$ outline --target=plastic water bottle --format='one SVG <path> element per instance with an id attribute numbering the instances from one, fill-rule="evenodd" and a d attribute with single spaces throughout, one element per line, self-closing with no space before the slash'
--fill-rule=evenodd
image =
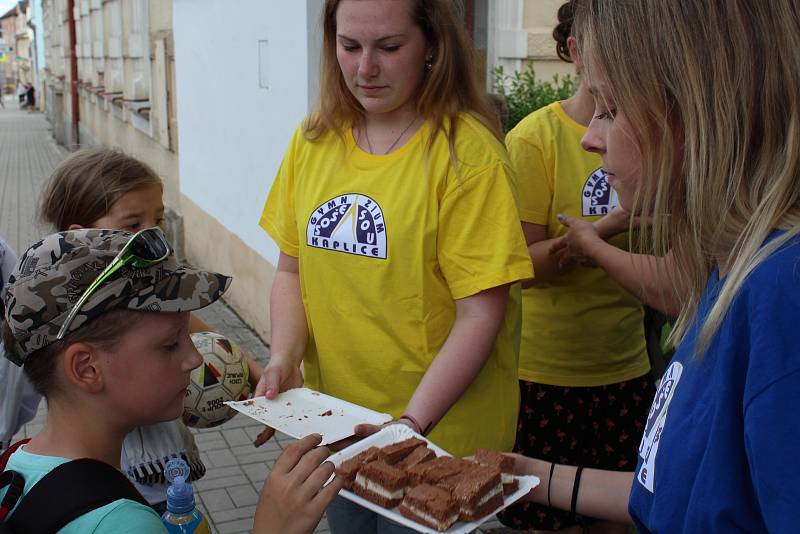
<path id="1" fill-rule="evenodd" d="M 190 473 L 190 469 L 186 462 L 178 457 L 167 462 L 165 469 L 165 476 L 170 483 L 167 493 L 167 510 L 162 517 L 162 522 L 170 534 L 210 534 L 210 528 L 207 521 L 201 512 L 197 509 L 191 485 L 186 482 Z"/>

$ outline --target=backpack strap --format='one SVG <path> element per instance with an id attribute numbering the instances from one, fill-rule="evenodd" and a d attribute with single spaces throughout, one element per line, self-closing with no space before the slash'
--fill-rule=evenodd
<path id="1" fill-rule="evenodd" d="M 30 438 L 21 440 L 13 444 L 0 455 L 0 474 L 4 471 L 11 455 L 18 449 L 23 445 L 30 441 Z"/>
<path id="2" fill-rule="evenodd" d="M 147 502 L 122 472 L 106 463 L 92 459 L 77 459 L 60 465 L 51 471 L 33 486 L 7 521 L 13 532 L 25 532 L 29 534 L 50 534 L 56 532 L 78 517 L 120 499 L 130 499 L 148 507 Z"/>
<path id="3" fill-rule="evenodd" d="M 10 457 L 15 451 L 31 439 L 26 439 L 17 442 L 12 445 L 0 455 L 0 489 L 8 487 L 7 491 L 0 503 L 0 521 L 3 521 L 8 514 L 16 505 L 24 490 L 24 477 L 15 471 L 5 470 Z"/>
<path id="4" fill-rule="evenodd" d="M 5 518 L 18 502 L 24 491 L 25 482 L 24 477 L 17 472 L 12 470 L 5 470 L 0 475 L 0 489 L 7 487 L 7 491 L 0 503 L 0 521 L 4 520 Z"/>

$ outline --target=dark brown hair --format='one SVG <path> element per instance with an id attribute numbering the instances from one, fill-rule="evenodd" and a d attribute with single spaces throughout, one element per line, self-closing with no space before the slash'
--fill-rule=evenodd
<path id="1" fill-rule="evenodd" d="M 118 309 L 110 311 L 91 321 L 70 333 L 61 340 L 35 351 L 27 356 L 23 369 L 35 390 L 46 398 L 50 398 L 59 391 L 59 382 L 56 367 L 57 357 L 71 345 L 80 342 L 94 345 L 105 350 L 110 350 L 114 348 L 121 337 L 141 319 L 142 314 L 146 312 L 124 309 Z M 14 335 L 6 321 L 2 321 L 2 340 L 6 351 L 13 354 L 17 348 Z"/>
<path id="2" fill-rule="evenodd" d="M 76 151 L 63 160 L 54 170 L 42 195 L 40 207 L 40 216 L 42 220 L 52 225 L 56 231 L 66 231 L 72 223 L 87 227 L 108 213 L 114 203 L 123 195 L 133 190 L 152 184 L 162 186 L 162 181 L 151 167 L 117 149 L 104 147 L 96 147 Z"/>
<path id="3" fill-rule="evenodd" d="M 559 7 L 557 14 L 558 23 L 552 33 L 553 38 L 556 42 L 556 52 L 559 58 L 565 62 L 572 63 L 572 59 L 567 45 L 567 41 L 569 37 L 574 35 L 573 26 L 576 4 L 577 0 L 570 0 Z"/>

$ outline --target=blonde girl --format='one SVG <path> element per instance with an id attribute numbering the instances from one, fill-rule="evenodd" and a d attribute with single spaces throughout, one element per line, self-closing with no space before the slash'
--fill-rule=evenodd
<path id="1" fill-rule="evenodd" d="M 800 45 L 800 9 L 794 0 L 666 1 L 660 0 L 588 0 L 577 18 L 577 37 L 597 108 L 583 144 L 599 154 L 625 209 L 652 219 L 652 233 L 644 227 L 645 238 L 658 244 L 657 254 L 672 250 L 676 282 L 688 296 L 682 303 L 674 335 L 679 347 L 661 382 L 644 431 L 634 475 L 557 465 L 539 460 L 518 458 L 520 471 L 539 474 L 545 482 L 529 498 L 589 516 L 632 521 L 640 532 L 795 532 L 800 521 L 798 490 L 800 431 L 795 407 L 800 399 L 800 355 L 794 339 L 800 315 Z"/>

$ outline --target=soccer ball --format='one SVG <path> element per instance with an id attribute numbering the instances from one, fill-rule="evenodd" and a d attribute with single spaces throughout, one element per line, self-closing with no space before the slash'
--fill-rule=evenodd
<path id="1" fill-rule="evenodd" d="M 217 426 L 231 419 L 237 412 L 223 403 L 227 401 L 247 399 L 249 392 L 249 373 L 246 360 L 235 343 L 223 336 L 212 332 L 191 333 L 191 338 L 196 348 L 203 358 L 203 364 L 191 372 L 190 382 L 184 402 L 184 422 L 190 427 L 203 428 Z"/>

